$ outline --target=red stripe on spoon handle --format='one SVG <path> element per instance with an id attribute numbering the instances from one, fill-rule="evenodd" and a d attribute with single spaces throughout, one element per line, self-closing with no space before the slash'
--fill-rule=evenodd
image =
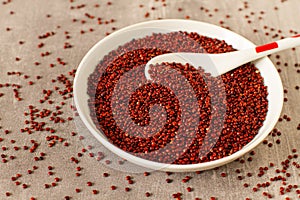
<path id="1" fill-rule="evenodd" d="M 270 50 L 278 48 L 278 44 L 277 42 L 274 42 L 270 43 L 256 47 L 255 49 L 257 53 L 259 53 Z M 300 37 L 300 34 L 296 34 L 298 35 L 295 35 L 289 38 L 296 38 Z"/>
<path id="2" fill-rule="evenodd" d="M 293 36 L 291 37 L 294 38 L 300 37 L 300 34 Z"/>
<path id="3" fill-rule="evenodd" d="M 257 53 L 258 53 L 270 50 L 277 48 L 278 48 L 278 44 L 277 42 L 274 42 L 267 44 L 260 46 L 259 46 L 255 48 Z"/>

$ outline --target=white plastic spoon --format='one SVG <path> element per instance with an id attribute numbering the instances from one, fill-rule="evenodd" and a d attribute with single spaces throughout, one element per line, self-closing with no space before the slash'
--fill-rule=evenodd
<path id="1" fill-rule="evenodd" d="M 205 72 L 210 74 L 215 77 L 223 74 L 243 65 L 244 64 L 258 59 L 273 53 L 275 53 L 286 49 L 295 47 L 300 45 L 300 34 L 295 36 L 287 38 L 263 45 L 252 48 L 226 53 L 218 54 L 192 53 L 169 53 L 160 55 L 153 58 L 146 64 L 145 71 L 145 75 L 148 80 L 152 80 L 150 76 L 149 71 L 151 65 L 160 64 L 164 62 L 173 63 L 189 63 L 197 69 L 201 67 Z"/>

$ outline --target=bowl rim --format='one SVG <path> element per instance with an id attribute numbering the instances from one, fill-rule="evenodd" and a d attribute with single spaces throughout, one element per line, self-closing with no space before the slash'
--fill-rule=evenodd
<path id="1" fill-rule="evenodd" d="M 98 48 L 106 41 L 125 31 L 147 26 L 152 26 L 156 24 L 164 25 L 177 23 L 191 24 L 199 25 L 205 27 L 209 27 L 215 30 L 220 30 L 227 34 L 233 35 L 234 37 L 243 40 L 250 47 L 256 47 L 252 42 L 240 35 L 227 29 L 208 23 L 194 20 L 172 19 L 164 19 L 162 20 L 152 20 L 131 25 L 116 31 L 96 43 L 85 55 L 81 61 L 77 69 L 73 85 L 74 103 L 80 118 L 88 129 L 98 141 L 108 149 L 119 156 L 138 165 L 156 170 L 178 172 L 206 170 L 226 164 L 242 156 L 254 148 L 263 141 L 275 126 L 281 113 L 283 104 L 283 89 L 282 82 L 278 73 L 274 73 L 275 77 L 280 84 L 278 85 L 279 95 L 277 103 L 280 108 L 277 111 L 269 124 L 267 129 L 255 140 L 254 139 L 240 150 L 230 155 L 217 160 L 201 163 L 184 165 L 160 163 L 140 158 L 124 151 L 111 143 L 94 128 L 90 123 L 86 117 L 91 117 L 85 115 L 82 109 L 82 106 L 79 99 L 82 94 L 79 90 L 78 87 L 81 82 L 80 77 L 87 61 Z M 263 57 L 254 63 L 264 62 L 276 69 L 274 65 L 268 57 Z M 216 36 L 205 35 L 205 36 L 219 38 Z M 94 70 L 97 64 L 95 66 L 91 66 Z"/>

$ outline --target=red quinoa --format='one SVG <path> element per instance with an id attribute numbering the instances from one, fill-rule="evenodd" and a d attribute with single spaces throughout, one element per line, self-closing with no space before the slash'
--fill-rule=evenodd
<path id="1" fill-rule="evenodd" d="M 113 144 L 126 151 L 143 158 L 163 163 L 184 164 L 192 164 L 216 160 L 232 154 L 240 150 L 256 136 L 265 119 L 268 105 L 267 96 L 267 89 L 257 68 L 249 63 L 239 69 L 234 70 L 216 78 L 188 64 L 166 63 L 151 67 L 150 73 L 155 81 L 147 81 L 144 75 L 144 66 L 152 57 L 169 52 L 192 52 L 221 53 L 235 51 L 233 47 L 220 40 L 206 37 L 195 33 L 177 32 L 163 34 L 157 33 L 147 37 L 133 40 L 117 48 L 104 57 L 90 76 L 88 82 L 89 105 L 91 112 L 91 116 L 98 129 L 102 131 Z M 184 88 L 184 83 L 192 89 L 192 93 Z M 197 105 L 192 107 L 194 97 Z M 155 110 L 155 116 L 151 111 Z"/>

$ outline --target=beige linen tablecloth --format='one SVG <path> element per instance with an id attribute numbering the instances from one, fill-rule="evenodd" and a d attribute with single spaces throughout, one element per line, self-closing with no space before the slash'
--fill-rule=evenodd
<path id="1" fill-rule="evenodd" d="M 0 171 L 0 199 L 64 199 L 69 197 L 73 199 L 153 199 L 157 200 L 174 199 L 173 194 L 182 193 L 181 199 L 209 199 L 230 200 L 247 199 L 267 199 L 269 194 L 274 199 L 300 199 L 299 189 L 300 185 L 299 157 L 295 156 L 300 150 L 299 112 L 300 87 L 299 48 L 284 51 L 270 57 L 278 69 L 284 85 L 286 101 L 282 113 L 282 121 L 275 126 L 281 133 L 266 138 L 267 144 L 261 144 L 254 149 L 255 155 L 246 154 L 240 162 L 233 162 L 218 169 L 206 171 L 200 174 L 192 173 L 176 173 L 168 175 L 164 172 L 152 172 L 148 175 L 117 171 L 99 163 L 86 152 L 82 152 L 82 148 L 87 148 L 80 140 L 74 122 L 71 108 L 72 98 L 65 99 L 57 92 L 65 89 L 64 84 L 58 81 L 54 82 L 62 73 L 73 83 L 72 70 L 76 69 L 83 56 L 95 43 L 114 31 L 138 22 L 161 18 L 193 19 L 227 27 L 257 44 L 261 44 L 284 37 L 300 33 L 299 13 L 300 9 L 300 0 L 271 0 L 267 1 L 255 0 L 248 1 L 232 0 L 221 1 L 217 0 L 136 0 L 89 1 L 77 0 L 2 0 L 0 6 L 0 82 L 1 86 L 0 91 L 0 139 L 1 154 Z M 30 135 L 25 128 L 30 126 L 26 121 L 30 122 L 29 109 L 30 105 L 39 110 L 35 115 L 46 109 L 57 112 L 56 107 L 63 112 L 60 116 L 64 123 L 56 123 L 50 120 L 50 116 L 36 120 L 46 122 L 44 128 L 51 127 L 57 132 L 32 130 Z M 290 159 L 288 170 L 277 173 L 276 169 L 282 170 L 282 162 L 287 160 L 289 155 L 294 156 Z M 38 102 L 46 95 L 42 90 L 53 90 L 49 98 L 53 103 L 47 100 L 43 103 Z M 269 181 L 276 176 L 286 177 L 286 181 Z M 186 184 L 181 181 L 187 176 L 193 177 Z M 131 176 L 134 183 L 130 185 L 125 176 Z M 264 185 L 256 193 L 257 184 Z M 264 171 L 264 176 L 258 177 L 260 171 Z M 124 191 L 126 187 L 131 188 L 129 192 Z M 116 186 L 116 190 L 111 190 L 112 185 Z M 297 153 L 292 153 L 293 149 L 298 149 Z M 108 173 L 109 177 L 104 177 L 103 173 Z M 166 179 L 171 179 L 172 183 L 167 183 Z M 267 166 L 268 170 L 258 169 Z M 192 188 L 191 192 L 186 191 L 188 187 Z M 24 150 L 24 146 L 28 146 L 28 150 Z M 274 167 L 270 167 L 270 163 L 274 163 Z M 282 196 L 279 191 L 285 191 Z M 269 143 L 274 144 L 270 148 Z M 75 163 L 78 158 L 79 164 Z M 150 196 L 146 197 L 148 191 Z"/>

